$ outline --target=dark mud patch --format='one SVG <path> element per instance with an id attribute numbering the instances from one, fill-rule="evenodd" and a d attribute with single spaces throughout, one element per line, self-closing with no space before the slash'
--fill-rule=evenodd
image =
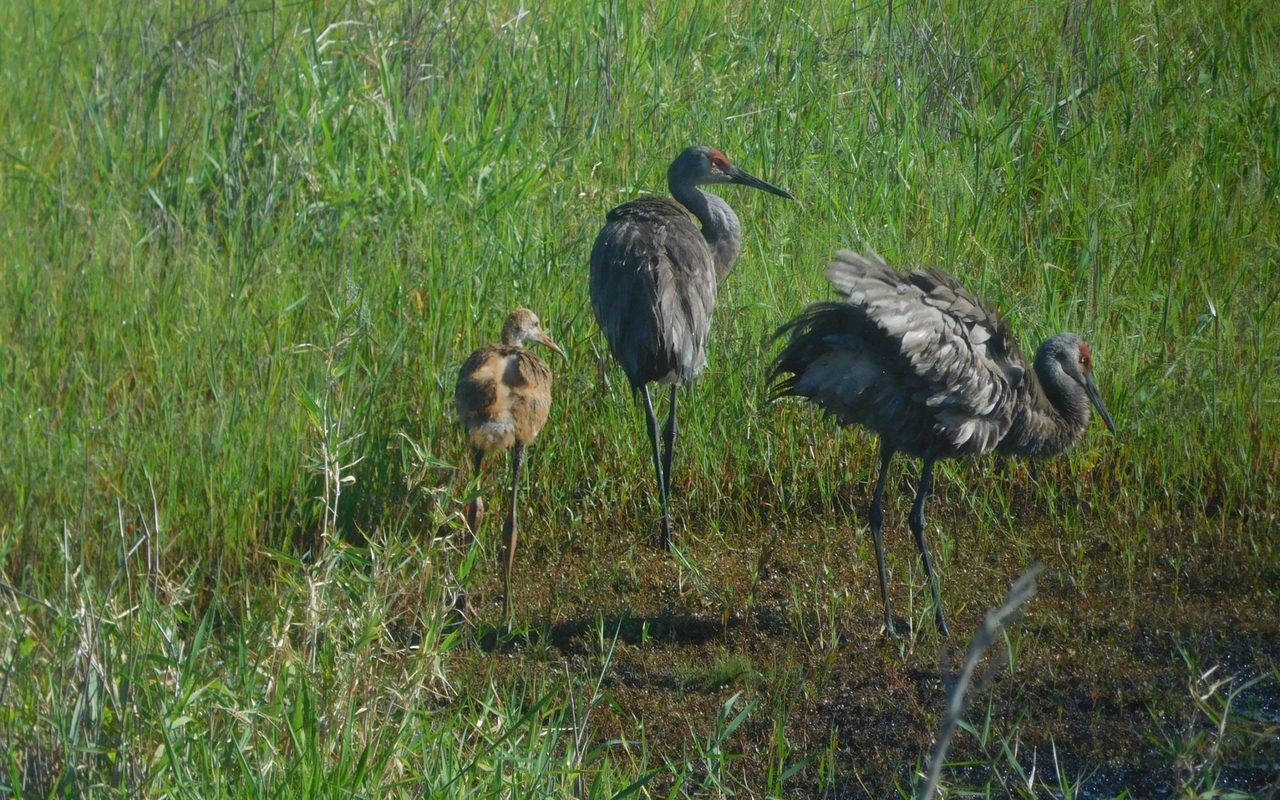
<path id="1" fill-rule="evenodd" d="M 966 718 L 976 731 L 956 735 L 945 775 L 951 786 L 996 787 L 1032 770 L 1047 787 L 1061 777 L 1082 797 L 1169 797 L 1176 787 L 1217 780 L 1217 786 L 1266 796 L 1280 766 L 1280 590 L 1258 570 L 1240 569 L 1249 537 L 1227 530 L 1214 533 L 1214 548 L 1172 547 L 1170 552 L 1137 558 L 1114 533 L 1068 534 L 1047 526 L 1018 544 L 967 536 L 940 542 L 944 599 L 956 634 L 941 642 L 921 601 L 926 592 L 909 540 L 890 540 L 891 594 L 902 637 L 882 637 L 878 587 L 868 545 L 836 524 L 754 542 L 747 535 L 685 539 L 691 570 L 641 543 L 603 536 L 592 550 L 579 539 L 573 547 L 532 546 L 526 563 L 539 569 L 517 579 L 522 627 L 503 636 L 477 635 L 475 648 L 455 665 L 460 690 L 494 681 L 519 687 L 537 675 L 599 678 L 608 699 L 591 718 L 592 740 L 642 743 L 651 764 L 698 763 L 732 696 L 755 705 L 748 720 L 722 745 L 733 752 L 733 774 L 746 793 L 764 795 L 777 789 L 775 777 L 788 765 L 803 764 L 781 787 L 783 796 L 884 798 L 912 785 L 937 732 L 950 685 L 972 632 L 1030 559 L 1047 563 L 1039 591 L 1002 646 L 987 654 L 991 677 L 972 699 Z M 1207 711 L 1235 688 L 1225 738 Z M 1194 699 L 1218 679 L 1227 679 L 1209 701 Z M 499 618 L 496 592 L 479 615 Z M 1177 531 L 1156 531 L 1150 541 L 1180 541 Z"/>

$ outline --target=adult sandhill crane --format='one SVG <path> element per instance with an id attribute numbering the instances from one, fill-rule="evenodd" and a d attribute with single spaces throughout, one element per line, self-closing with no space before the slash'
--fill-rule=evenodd
<path id="1" fill-rule="evenodd" d="M 1046 456 L 1061 453 L 1080 438 L 1089 421 L 1091 402 L 1113 434 L 1116 430 L 1093 379 L 1091 348 L 1075 333 L 1061 333 L 1046 340 L 1037 351 L 1031 372 L 1006 323 L 991 306 L 962 287 L 955 279 L 937 270 L 894 271 L 877 254 L 863 255 L 845 250 L 836 253 L 825 274 L 847 300 L 815 303 L 778 329 L 776 337 L 790 336 L 772 364 L 773 397 L 806 397 L 844 425 L 860 424 L 880 435 L 880 471 L 867 517 L 874 541 L 887 632 L 893 634 L 882 540 L 882 497 L 890 460 L 899 450 L 924 460 L 909 523 L 919 549 L 934 602 L 937 626 L 944 636 L 948 631 L 925 538 L 924 508 L 935 460 L 994 451 L 1011 455 Z"/>
<path id="2" fill-rule="evenodd" d="M 563 356 L 564 352 L 541 327 L 538 317 L 531 310 L 520 308 L 508 315 L 501 332 L 501 344 L 481 348 L 472 353 L 460 369 L 455 392 L 455 404 L 459 417 L 466 429 L 477 476 L 485 455 L 513 448 L 510 497 L 503 538 L 504 566 L 504 616 L 510 614 L 511 576 L 517 541 L 517 493 L 526 447 L 533 443 L 546 421 L 551 403 L 552 373 L 544 361 L 524 345 L 528 342 L 539 342 Z M 467 522 L 473 533 L 477 526 L 477 502 L 467 507 Z"/>
<path id="3" fill-rule="evenodd" d="M 661 546 L 669 549 L 671 536 L 668 506 L 672 454 L 676 432 L 677 388 L 695 378 L 706 364 L 705 348 L 719 281 L 729 274 L 741 248 L 741 227 L 737 216 L 724 200 L 697 187 L 706 184 L 738 183 L 793 200 L 792 194 L 736 168 L 720 150 L 702 146 L 687 147 L 670 166 L 666 175 L 670 192 L 676 201 L 654 197 L 635 200 L 612 208 L 591 252 L 590 294 L 595 317 L 634 391 L 642 395 L 662 509 Z M 654 382 L 670 384 L 671 394 L 661 453 L 658 438 L 658 424 L 647 384 Z M 701 223 L 701 230 L 693 223 L 690 213 Z"/>

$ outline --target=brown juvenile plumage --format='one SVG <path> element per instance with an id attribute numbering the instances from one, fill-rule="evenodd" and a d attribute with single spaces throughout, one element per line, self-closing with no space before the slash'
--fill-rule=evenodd
<path id="1" fill-rule="evenodd" d="M 544 361 L 522 345 L 535 340 L 564 356 L 563 350 L 541 328 L 537 315 L 527 309 L 518 309 L 509 315 L 502 330 L 502 344 L 476 349 L 461 367 L 455 391 L 455 406 L 467 433 L 477 476 L 485 455 L 513 448 L 510 503 L 504 529 L 504 615 L 510 611 L 510 577 L 516 546 L 516 504 L 519 476 L 523 463 L 525 447 L 533 443 L 546 421 L 551 405 L 552 373 Z M 477 527 L 477 500 L 467 507 L 467 522 L 473 533 Z"/>
<path id="2" fill-rule="evenodd" d="M 469 442 L 474 451 L 494 452 L 508 449 L 518 442 L 523 445 L 532 444 L 545 423 L 550 408 L 552 375 L 546 363 L 534 353 L 520 346 L 501 344 L 476 350 L 461 369 L 455 397 L 459 415 L 467 430 Z"/>

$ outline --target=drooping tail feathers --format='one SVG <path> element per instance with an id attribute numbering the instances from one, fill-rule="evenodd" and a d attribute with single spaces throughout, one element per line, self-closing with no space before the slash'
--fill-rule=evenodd
<path id="1" fill-rule="evenodd" d="M 813 302 L 794 318 L 777 329 L 773 339 L 789 337 L 788 342 L 771 363 L 769 400 L 774 401 L 787 396 L 798 396 L 795 390 L 806 369 L 817 359 L 835 349 L 848 348 L 856 349 L 882 337 L 875 322 L 858 303 L 858 295 L 868 280 L 882 284 L 893 284 L 901 278 L 874 250 L 865 255 L 849 250 L 838 250 L 826 269 L 826 277 L 845 296 L 854 300 L 855 304 L 844 301 Z"/>
<path id="2" fill-rule="evenodd" d="M 860 308 L 841 301 L 825 301 L 811 304 L 795 317 L 778 328 L 774 335 L 775 340 L 787 337 L 786 343 L 772 361 L 769 376 L 769 401 L 775 401 L 788 396 L 808 396 L 796 393 L 797 384 L 809 367 L 825 354 L 842 349 L 859 349 L 863 342 L 876 337 L 875 325 Z"/>

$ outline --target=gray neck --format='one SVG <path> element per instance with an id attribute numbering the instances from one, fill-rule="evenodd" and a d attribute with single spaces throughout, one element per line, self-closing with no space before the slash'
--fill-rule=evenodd
<path id="1" fill-rule="evenodd" d="M 701 222 L 703 236 L 712 252 L 718 281 L 730 273 L 741 249 L 741 226 L 738 218 L 729 205 L 721 198 L 690 185 L 669 182 L 670 193 Z"/>
<path id="2" fill-rule="evenodd" d="M 1029 374 L 1018 389 L 1017 407 L 1011 427 L 997 449 L 1006 454 L 1032 456 L 1051 456 L 1061 453 L 1079 440 L 1090 420 L 1090 405 L 1082 387 L 1063 372 L 1061 366 L 1054 361 L 1037 358 L 1034 377 Z"/>

